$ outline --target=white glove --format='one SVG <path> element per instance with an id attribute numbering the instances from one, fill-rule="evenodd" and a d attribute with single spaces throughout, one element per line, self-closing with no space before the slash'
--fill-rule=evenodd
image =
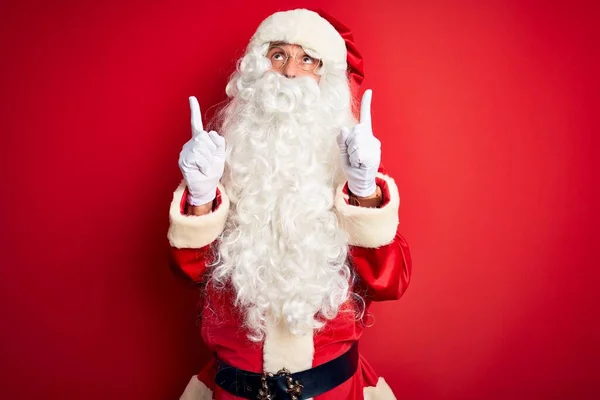
<path id="1" fill-rule="evenodd" d="M 179 167 L 186 182 L 189 194 L 187 202 L 192 205 L 197 206 L 211 202 L 216 196 L 217 185 L 223 174 L 225 159 L 225 139 L 214 131 L 208 132 L 204 131 L 198 102 L 195 96 L 189 98 L 191 113 L 192 137 L 182 148 L 179 159 Z"/>
<path id="2" fill-rule="evenodd" d="M 381 157 L 381 143 L 373 134 L 371 120 L 371 106 L 372 90 L 366 90 L 361 100 L 360 123 L 354 126 L 351 132 L 348 128 L 344 127 L 337 138 L 343 169 L 348 181 L 348 186 L 351 193 L 358 197 L 368 197 L 372 195 L 376 192 L 376 175 L 379 168 Z"/>

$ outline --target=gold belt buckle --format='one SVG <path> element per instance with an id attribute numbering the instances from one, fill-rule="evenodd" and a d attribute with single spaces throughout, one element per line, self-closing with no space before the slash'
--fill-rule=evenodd
<path id="1" fill-rule="evenodd" d="M 259 394 L 258 392 L 257 400 L 272 400 L 272 399 L 268 384 L 268 378 L 272 378 L 274 374 L 265 372 L 262 374 L 261 381 L 261 389 L 259 389 Z"/>
<path id="2" fill-rule="evenodd" d="M 292 377 L 290 372 L 286 368 L 282 368 L 276 375 L 285 377 L 286 383 L 286 391 L 290 396 L 290 400 L 299 400 L 299 397 L 302 393 L 303 385 L 299 383 L 299 381 L 294 381 Z M 261 388 L 257 397 L 257 400 L 273 400 L 268 384 L 268 379 L 276 376 L 271 373 L 266 373 L 266 372 L 262 374 L 261 381 Z"/>

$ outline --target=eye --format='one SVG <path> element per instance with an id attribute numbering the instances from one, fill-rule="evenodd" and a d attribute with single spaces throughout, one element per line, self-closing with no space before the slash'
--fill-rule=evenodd
<path id="1" fill-rule="evenodd" d="M 268 58 L 273 61 L 283 61 L 287 58 L 285 53 L 281 48 L 276 47 L 272 48 L 271 48 L 268 54 Z"/>
<path id="2" fill-rule="evenodd" d="M 312 57 L 305 55 L 302 58 L 302 63 L 305 64 L 314 64 L 316 61 Z"/>
<path id="3" fill-rule="evenodd" d="M 274 53 L 271 58 L 274 60 L 279 61 L 284 60 L 285 58 L 284 54 L 280 52 L 276 52 L 278 53 Z"/>

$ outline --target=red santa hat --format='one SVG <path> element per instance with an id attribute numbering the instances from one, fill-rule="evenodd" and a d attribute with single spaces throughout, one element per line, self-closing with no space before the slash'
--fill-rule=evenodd
<path id="1" fill-rule="evenodd" d="M 342 69 L 347 69 L 351 87 L 354 97 L 358 94 L 359 88 L 364 78 L 364 69 L 363 60 L 354 42 L 353 36 L 349 28 L 322 10 L 295 9 L 275 13 L 265 19 L 258 27 L 249 44 L 249 48 L 272 42 L 283 42 L 299 45 L 306 49 L 312 50 L 317 53 L 327 68 Z"/>

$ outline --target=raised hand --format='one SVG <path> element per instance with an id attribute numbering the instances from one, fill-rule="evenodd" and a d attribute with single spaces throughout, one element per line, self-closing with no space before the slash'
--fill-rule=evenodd
<path id="1" fill-rule="evenodd" d="M 373 134 L 371 120 L 371 108 L 372 90 L 366 90 L 361 101 L 360 122 L 350 130 L 346 127 L 342 128 L 341 133 L 338 135 L 337 140 L 340 151 L 342 166 L 348 180 L 349 189 L 352 194 L 359 197 L 368 197 L 372 195 L 376 192 L 376 175 L 379 168 L 381 157 L 381 143 Z"/>
<path id="2" fill-rule="evenodd" d="M 179 162 L 179 167 L 186 182 L 189 194 L 187 202 L 195 206 L 204 205 L 214 200 L 218 183 L 223 174 L 225 159 L 225 139 L 214 131 L 206 132 L 203 127 L 199 104 L 195 96 L 189 98 L 191 114 L 192 138 L 185 143 L 180 153 Z"/>

